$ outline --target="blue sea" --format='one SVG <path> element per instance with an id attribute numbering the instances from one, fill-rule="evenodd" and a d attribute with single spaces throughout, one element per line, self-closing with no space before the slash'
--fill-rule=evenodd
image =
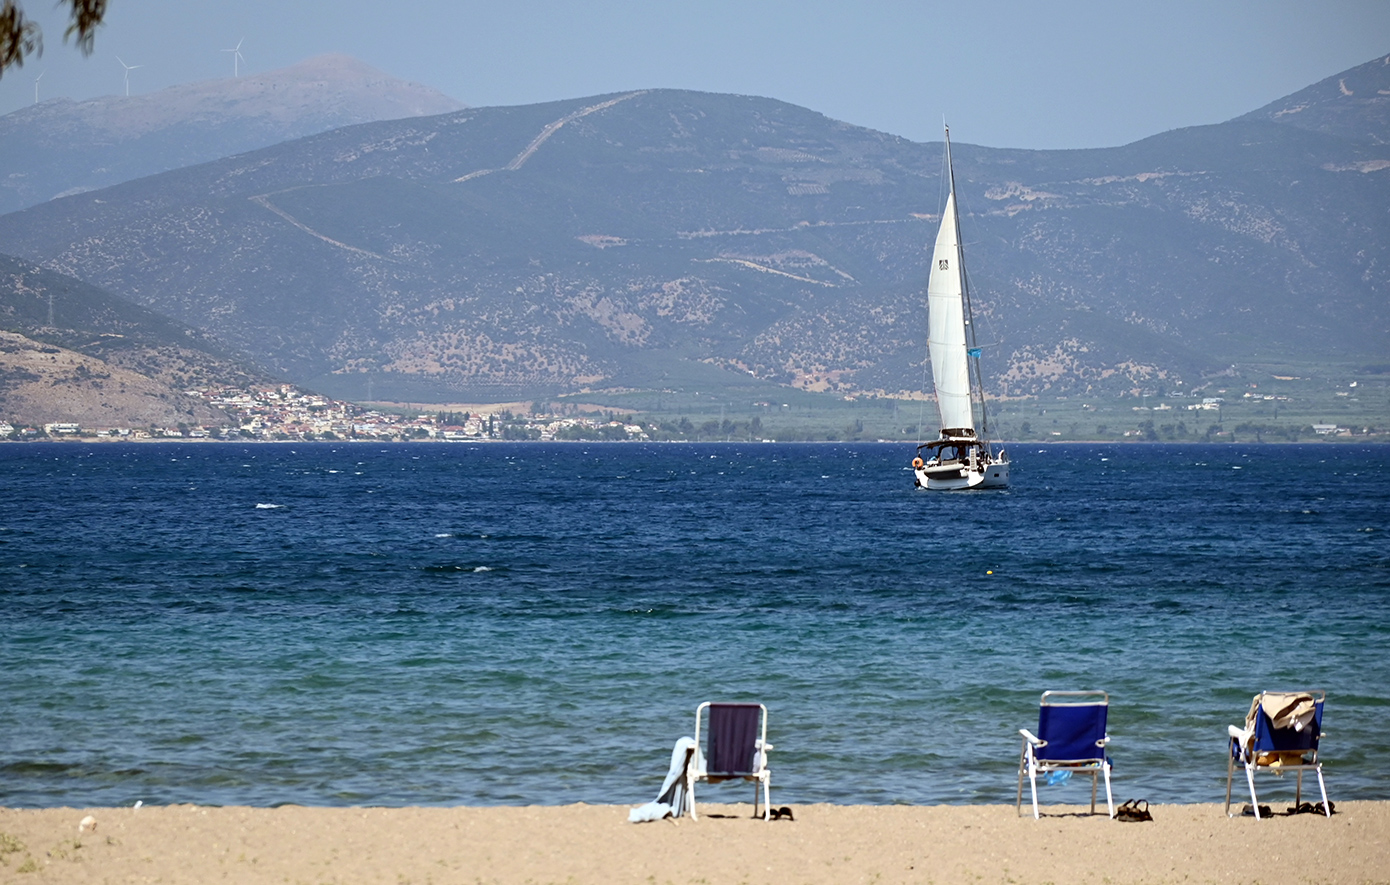
<path id="1" fill-rule="evenodd" d="M 1332 799 L 1390 799 L 1390 446 L 1339 445 L 1016 445 L 1010 490 L 933 494 L 912 489 L 911 446 L 878 444 L 0 444 L 0 669 L 0 805 L 26 807 L 188 803 L 255 806 L 639 804 L 655 797 L 677 738 L 692 732 L 695 707 L 703 700 L 761 701 L 768 706 L 774 803 L 1012 803 L 1022 727 L 1036 728 L 1039 693 L 1050 688 L 1108 690 L 1116 801 L 1221 802 L 1226 784 L 1225 732 L 1260 689 L 1326 689 L 1323 756 Z M 741 783 L 701 789 L 707 801 L 750 801 L 753 787 Z M 1088 802 L 1090 789 L 1078 782 L 1044 789 L 1046 802 Z M 1274 803 L 1292 799 L 1292 784 L 1263 779 Z"/>

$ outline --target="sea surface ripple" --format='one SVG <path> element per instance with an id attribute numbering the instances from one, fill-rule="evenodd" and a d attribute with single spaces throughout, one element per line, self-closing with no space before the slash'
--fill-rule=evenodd
<path id="1" fill-rule="evenodd" d="M 1346 445 L 1056 445 L 1015 447 L 1012 489 L 987 493 L 924 493 L 912 489 L 909 446 L 877 444 L 65 444 L 0 445 L 0 665 L 7 676 L 0 756 L 0 805 L 40 807 L 186 803 L 263 806 L 641 803 L 656 795 L 675 739 L 690 732 L 701 700 L 758 700 L 770 707 L 774 803 L 1012 803 L 1022 727 L 1034 729 L 1042 690 L 1100 688 L 1110 692 L 1116 797 L 1175 803 L 1221 801 L 1226 781 L 1225 733 L 1260 689 L 1317 688 L 1328 691 L 1323 758 L 1332 799 L 1390 799 L 1390 447 Z M 702 799 L 747 802 L 751 785 L 703 787 Z M 1046 788 L 1045 801 L 1085 802 L 1089 790 L 1076 784 Z M 1278 803 L 1293 787 L 1267 778 Z"/>

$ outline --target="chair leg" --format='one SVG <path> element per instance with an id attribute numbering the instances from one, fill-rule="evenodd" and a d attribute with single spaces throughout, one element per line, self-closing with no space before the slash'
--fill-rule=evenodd
<path id="1" fill-rule="evenodd" d="M 1022 789 L 1025 766 L 1026 752 L 1026 741 L 1022 752 L 1021 750 L 1018 773 L 1018 785 L 1016 799 L 1016 816 L 1021 816 L 1021 805 Z"/>
<path id="2" fill-rule="evenodd" d="M 1303 774 L 1303 770 L 1299 769 L 1297 772 L 1296 783 L 1296 790 L 1295 807 L 1301 804 L 1301 793 Z"/>
<path id="3" fill-rule="evenodd" d="M 1103 772 L 1105 780 L 1107 792 L 1107 805 L 1110 819 L 1115 817 L 1115 810 L 1112 791 L 1110 774 L 1111 766 L 1108 762 L 1103 764 Z"/>
<path id="4" fill-rule="evenodd" d="M 1254 772 L 1254 765 L 1247 762 L 1245 766 L 1247 779 L 1251 796 L 1251 804 L 1254 815 L 1257 820 L 1261 819 L 1255 785 Z"/>
<path id="5" fill-rule="evenodd" d="M 754 819 L 760 816 L 766 821 L 770 820 L 770 797 L 769 793 L 770 777 L 765 773 L 754 779 Z M 761 797 L 763 813 L 759 816 L 759 801 Z"/>
<path id="6" fill-rule="evenodd" d="M 1230 812 L 1232 786 L 1235 761 L 1234 748 L 1228 755 L 1228 780 L 1226 792 L 1225 810 L 1227 814 L 1228 818 L 1232 816 Z"/>
<path id="7" fill-rule="evenodd" d="M 1330 803 L 1327 796 L 1320 762 L 1318 762 L 1315 769 L 1317 774 L 1320 790 L 1322 797 L 1325 816 L 1330 818 L 1332 812 Z"/>
<path id="8" fill-rule="evenodd" d="M 1037 793 L 1037 783 L 1036 785 L 1037 769 L 1036 764 L 1030 761 L 1029 766 L 1029 776 L 1030 780 L 1032 801 L 1035 820 L 1040 819 L 1040 814 Z"/>
<path id="9" fill-rule="evenodd" d="M 690 813 L 692 821 L 698 821 L 698 816 L 696 806 L 694 785 L 695 787 L 695 778 L 691 776 L 687 775 L 687 794 L 690 807 Z"/>
<path id="10" fill-rule="evenodd" d="M 1092 772 L 1092 792 L 1090 812 L 1093 816 L 1095 813 L 1095 807 L 1097 792 L 1097 772 L 1093 770 Z"/>

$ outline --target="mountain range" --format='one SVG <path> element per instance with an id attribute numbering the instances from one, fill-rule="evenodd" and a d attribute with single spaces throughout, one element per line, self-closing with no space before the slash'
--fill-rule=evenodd
<path id="1" fill-rule="evenodd" d="M 464 108 L 462 104 L 426 86 L 399 80 L 345 55 L 324 55 L 269 73 L 180 85 L 143 95 L 102 97 L 84 101 L 52 99 L 0 116 L 0 213 L 13 211 L 58 197 L 88 191 L 358 123 L 444 113 Z"/>
<path id="2" fill-rule="evenodd" d="M 283 377 L 338 397 L 450 402 L 584 391 L 773 384 L 838 394 L 908 394 L 925 388 L 925 266 L 944 198 L 941 143 L 921 144 L 852 125 L 774 99 L 672 90 L 646 90 L 518 107 L 479 108 L 346 127 L 44 203 L 0 216 L 0 251 L 84 281 L 175 321 Z M 1007 395 L 1179 388 L 1243 362 L 1274 366 L 1311 360 L 1384 362 L 1390 330 L 1390 62 L 1387 56 L 1227 123 L 1170 131 L 1120 148 L 1059 151 L 998 150 L 953 140 L 958 197 L 989 387 Z"/>

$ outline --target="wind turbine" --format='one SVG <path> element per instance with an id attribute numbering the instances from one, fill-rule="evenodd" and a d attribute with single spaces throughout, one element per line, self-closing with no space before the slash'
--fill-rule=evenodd
<path id="1" fill-rule="evenodd" d="M 234 61 L 234 77 L 239 76 L 239 61 L 244 60 L 244 58 L 240 52 L 240 47 L 244 41 L 244 36 L 238 43 L 236 47 L 231 49 L 224 49 L 220 51 L 233 53 Z"/>
<path id="2" fill-rule="evenodd" d="M 39 81 L 46 72 L 46 70 L 40 73 L 37 77 L 34 78 L 35 92 L 35 97 L 34 102 L 36 105 L 39 101 Z"/>
<path id="3" fill-rule="evenodd" d="M 132 66 L 125 63 L 116 55 L 118 62 L 120 62 L 125 70 L 124 76 L 125 88 L 125 93 L 128 98 L 129 95 L 129 71 L 142 67 L 144 65 L 136 65 Z"/>

